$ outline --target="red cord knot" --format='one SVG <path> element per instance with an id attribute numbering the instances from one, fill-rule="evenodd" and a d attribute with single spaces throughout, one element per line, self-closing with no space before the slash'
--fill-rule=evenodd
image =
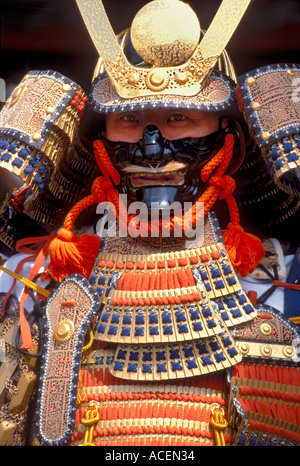
<path id="1" fill-rule="evenodd" d="M 61 228 L 58 233 L 58 238 L 61 240 L 68 242 L 72 242 L 76 240 L 76 234 L 71 230 L 69 230 L 65 228 Z"/>
<path id="2" fill-rule="evenodd" d="M 94 180 L 91 190 L 93 195 L 96 196 L 98 202 L 103 202 L 107 200 L 107 198 L 106 193 L 111 190 L 114 189 L 110 180 L 102 177 L 99 177 Z"/>
<path id="3" fill-rule="evenodd" d="M 244 232 L 244 229 L 239 223 L 235 222 L 231 221 L 233 222 L 229 222 L 227 226 L 227 230 L 235 230 L 240 232 Z"/>
<path id="4" fill-rule="evenodd" d="M 225 199 L 229 197 L 234 192 L 236 185 L 234 179 L 229 176 L 226 175 L 222 177 L 213 176 L 208 184 L 220 190 L 219 196 L 219 199 Z"/>

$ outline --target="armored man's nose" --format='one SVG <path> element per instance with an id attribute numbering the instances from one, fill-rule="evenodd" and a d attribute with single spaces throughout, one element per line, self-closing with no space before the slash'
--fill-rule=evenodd
<path id="1" fill-rule="evenodd" d="M 147 163 L 160 162 L 165 162 L 172 156 L 173 152 L 170 147 L 169 141 L 163 137 L 158 127 L 154 125 L 149 125 L 145 127 L 142 138 L 139 142 L 139 146 L 135 153 L 135 158 L 141 162 Z"/>

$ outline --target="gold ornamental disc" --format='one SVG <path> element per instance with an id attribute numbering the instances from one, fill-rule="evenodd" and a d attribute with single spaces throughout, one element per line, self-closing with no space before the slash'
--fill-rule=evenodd
<path id="1" fill-rule="evenodd" d="M 159 92 L 165 89 L 168 85 L 169 81 L 169 77 L 167 73 L 164 70 L 160 69 L 157 69 L 150 71 L 146 77 L 145 81 L 146 85 L 150 90 Z"/>
<path id="2" fill-rule="evenodd" d="M 74 332 L 74 326 L 73 322 L 69 319 L 65 319 L 65 320 L 60 321 L 57 325 L 54 332 L 54 337 L 56 341 L 60 343 L 64 343 L 68 341 L 71 337 Z"/>

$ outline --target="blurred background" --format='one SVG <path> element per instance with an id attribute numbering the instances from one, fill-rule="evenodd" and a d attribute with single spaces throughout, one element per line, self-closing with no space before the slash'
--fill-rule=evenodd
<path id="1" fill-rule="evenodd" d="M 29 69 L 52 69 L 62 73 L 89 90 L 90 82 L 97 59 L 97 55 L 76 5 L 75 0 L 0 0 L 1 20 L 1 39 L 0 78 L 5 80 L 7 97 Z M 300 62 L 300 0 L 253 0 L 227 49 L 234 63 L 238 75 L 267 64 L 283 62 Z M 119 32 L 130 25 L 134 16 L 140 8 L 149 1 L 143 0 L 102 0 L 115 32 Z M 188 2 L 197 14 L 202 28 L 207 29 L 222 0 L 191 0 Z"/>

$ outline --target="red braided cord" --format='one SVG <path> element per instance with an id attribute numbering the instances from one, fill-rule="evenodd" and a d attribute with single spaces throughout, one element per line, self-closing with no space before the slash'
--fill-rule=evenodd
<path id="1" fill-rule="evenodd" d="M 94 143 L 94 152 L 97 163 L 105 178 L 107 179 L 111 178 L 117 186 L 120 182 L 120 176 L 117 170 L 114 168 L 112 163 L 103 144 L 100 140 L 95 140 Z"/>
<path id="2" fill-rule="evenodd" d="M 223 177 L 230 161 L 232 153 L 234 141 L 233 135 L 227 134 L 224 145 L 208 164 L 201 170 L 201 177 L 202 181 L 206 182 L 213 171 L 217 168 L 215 175 L 212 179 L 214 182 L 208 184 L 207 188 L 198 201 L 200 203 L 204 202 L 204 216 L 206 215 L 220 195 L 223 191 L 223 198 L 229 199 L 231 209 L 234 214 L 234 221 L 236 221 L 238 212 L 234 201 L 231 194 L 235 186 L 231 177 Z M 112 188 L 107 193 L 107 200 L 113 203 L 116 208 L 118 219 L 123 228 L 127 231 L 128 224 L 131 222 L 132 227 L 139 228 L 140 234 L 149 235 L 149 227 L 148 222 L 139 224 L 140 219 L 136 216 L 129 216 L 124 206 L 119 201 L 118 191 Z M 120 177 L 108 156 L 103 144 L 99 139 L 94 142 L 95 155 L 99 167 L 106 179 L 110 176 L 117 185 L 119 183 Z M 185 227 L 183 218 L 175 216 L 169 221 L 160 220 L 159 225 L 159 232 L 165 226 L 170 226 L 171 232 L 177 227 L 181 228 Z M 197 220 L 197 204 L 194 204 L 192 208 L 185 216 L 191 215 L 193 225 L 195 225 Z M 153 224 L 151 229 L 153 233 Z"/>

